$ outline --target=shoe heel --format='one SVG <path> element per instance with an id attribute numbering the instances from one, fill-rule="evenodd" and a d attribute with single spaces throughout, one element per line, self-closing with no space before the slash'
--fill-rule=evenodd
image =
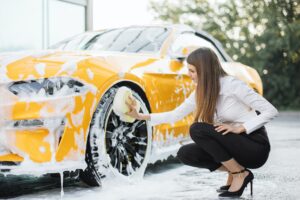
<path id="1" fill-rule="evenodd" d="M 252 197 L 253 195 L 253 181 L 251 181 L 250 184 L 250 193 Z"/>
<path id="2" fill-rule="evenodd" d="M 245 169 L 239 172 L 233 172 L 230 174 L 240 174 L 247 170 L 249 173 L 244 179 L 243 183 L 239 190 L 233 192 L 227 191 L 220 194 L 219 193 L 219 197 L 230 197 L 235 198 L 240 197 L 243 193 L 244 190 L 250 182 L 250 193 L 252 197 L 253 195 L 253 181 L 254 177 L 251 171 L 247 169 Z"/>

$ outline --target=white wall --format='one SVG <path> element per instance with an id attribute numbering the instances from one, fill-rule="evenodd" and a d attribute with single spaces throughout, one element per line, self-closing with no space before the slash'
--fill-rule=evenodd
<path id="1" fill-rule="evenodd" d="M 86 25 L 85 5 L 84 0 L 72 0 L 73 3 L 67 3 L 66 1 L 52 0 L 0 0 L 0 52 L 7 51 L 16 51 L 32 49 L 38 49 L 47 48 L 48 46 L 67 38 L 85 31 Z"/>
<path id="2" fill-rule="evenodd" d="M 94 18 L 93 19 L 93 26 L 95 30 L 106 28 L 133 25 L 149 24 L 153 22 L 153 18 L 152 14 L 148 11 L 147 7 L 150 0 L 93 0 L 94 7 L 93 14 Z"/>

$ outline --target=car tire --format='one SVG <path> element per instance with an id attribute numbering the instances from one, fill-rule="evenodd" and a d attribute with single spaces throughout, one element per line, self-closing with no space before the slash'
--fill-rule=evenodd
<path id="1" fill-rule="evenodd" d="M 80 177 L 82 181 L 91 186 L 101 186 L 101 179 L 112 174 L 117 177 L 126 178 L 143 177 L 151 153 L 152 137 L 152 128 L 148 122 L 143 120 L 136 120 L 132 123 L 126 122 L 122 122 L 118 116 L 113 112 L 112 107 L 113 101 L 118 87 L 112 87 L 104 94 L 99 103 L 91 121 L 87 143 L 86 158 L 87 168 L 81 172 Z M 142 104 L 139 112 L 146 113 L 150 113 L 144 101 L 141 97 L 138 92 L 132 90 L 132 95 Z"/>

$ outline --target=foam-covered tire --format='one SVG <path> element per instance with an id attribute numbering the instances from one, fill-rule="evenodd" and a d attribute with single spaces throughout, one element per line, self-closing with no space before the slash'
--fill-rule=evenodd
<path id="1" fill-rule="evenodd" d="M 82 181 L 91 186 L 101 186 L 101 178 L 105 177 L 112 172 L 116 176 L 129 178 L 134 177 L 142 177 L 144 173 L 150 157 L 152 140 L 152 129 L 148 122 L 143 120 L 136 120 L 132 123 L 126 122 L 122 122 L 118 116 L 113 112 L 112 108 L 113 102 L 117 89 L 116 87 L 112 87 L 104 94 L 100 101 L 94 114 L 90 125 L 89 134 L 87 142 L 86 157 L 87 168 L 80 175 Z M 137 92 L 132 91 L 133 95 L 139 102 L 141 106 L 139 112 L 145 113 L 149 113 L 148 109 L 144 101 Z"/>

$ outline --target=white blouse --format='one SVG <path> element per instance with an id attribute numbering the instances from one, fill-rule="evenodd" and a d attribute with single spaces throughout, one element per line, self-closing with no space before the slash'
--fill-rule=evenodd
<path id="1" fill-rule="evenodd" d="M 263 97 L 257 93 L 244 82 L 232 76 L 225 76 L 220 78 L 220 91 L 219 96 L 216 107 L 216 111 L 214 115 L 214 122 L 227 124 L 238 125 L 242 124 L 246 130 L 248 134 L 258 129 L 278 115 L 277 109 L 269 102 Z M 173 123 L 181 119 L 192 112 L 195 111 L 196 107 L 195 91 L 193 91 L 187 99 L 178 107 L 171 111 L 159 113 L 151 113 L 149 122 L 152 126 L 164 123 Z M 256 110 L 260 112 L 258 116 L 255 111 Z"/>

